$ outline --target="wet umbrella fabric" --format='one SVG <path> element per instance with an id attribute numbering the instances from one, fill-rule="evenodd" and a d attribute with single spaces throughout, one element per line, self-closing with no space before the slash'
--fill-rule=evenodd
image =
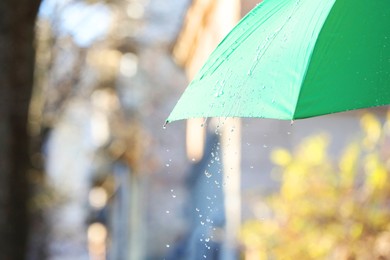
<path id="1" fill-rule="evenodd" d="M 183 119 L 202 117 L 255 117 L 291 120 L 356 109 L 390 104 L 390 0 L 365 1 L 361 0 L 265 0 L 244 17 L 219 45 L 187 88 L 168 118 L 167 122 Z"/>

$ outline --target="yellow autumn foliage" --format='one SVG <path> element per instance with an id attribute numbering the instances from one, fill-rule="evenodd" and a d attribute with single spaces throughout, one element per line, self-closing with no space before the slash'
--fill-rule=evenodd
<path id="1" fill-rule="evenodd" d="M 389 120 L 383 123 L 372 114 L 364 114 L 361 119 L 362 137 L 346 146 L 345 150 L 335 162 L 328 153 L 328 147 L 330 140 L 327 135 L 322 134 L 306 138 L 293 153 L 283 148 L 276 148 L 271 155 L 271 160 L 276 164 L 276 170 L 281 176 L 280 192 L 269 197 L 266 201 L 272 213 L 270 217 L 260 220 L 250 220 L 243 224 L 240 237 L 244 248 L 243 259 L 249 260 L 288 259 L 371 259 L 390 259 L 390 187 L 389 182 L 390 160 L 390 127 Z"/>

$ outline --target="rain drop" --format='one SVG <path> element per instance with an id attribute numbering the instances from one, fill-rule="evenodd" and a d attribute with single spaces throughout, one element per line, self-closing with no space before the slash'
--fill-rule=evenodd
<path id="1" fill-rule="evenodd" d="M 210 241 L 210 238 L 206 238 L 205 241 L 208 242 Z"/>
<path id="2" fill-rule="evenodd" d="M 168 210 L 165 212 L 168 214 L 171 212 Z"/>
<path id="3" fill-rule="evenodd" d="M 208 118 L 205 118 L 201 125 L 201 127 L 205 127 L 207 124 L 207 122 Z"/>
<path id="4" fill-rule="evenodd" d="M 171 246 L 168 244 L 165 246 L 168 248 Z"/>
<path id="5" fill-rule="evenodd" d="M 213 177 L 212 176 L 212 174 L 210 173 L 206 170 L 204 173 L 207 178 Z"/>
<path id="6" fill-rule="evenodd" d="M 222 89 L 221 89 L 217 91 L 214 96 L 217 97 L 221 97 L 224 93 Z"/>

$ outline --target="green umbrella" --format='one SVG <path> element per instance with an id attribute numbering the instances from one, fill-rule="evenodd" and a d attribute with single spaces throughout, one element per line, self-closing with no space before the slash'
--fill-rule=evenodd
<path id="1" fill-rule="evenodd" d="M 390 104 L 390 0 L 265 0 L 244 17 L 219 45 L 190 84 L 167 119 L 167 123 L 176 120 L 201 117 L 255 117 L 291 120 L 356 109 L 379 106 Z"/>

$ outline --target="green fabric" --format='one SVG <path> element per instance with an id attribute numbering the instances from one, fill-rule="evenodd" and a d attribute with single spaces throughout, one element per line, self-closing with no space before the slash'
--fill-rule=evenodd
<path id="1" fill-rule="evenodd" d="M 302 85 L 301 92 L 295 112 L 295 118 L 302 118 L 354 109 L 385 105 L 390 103 L 390 0 L 372 0 L 368 1 L 356 0 L 337 0 L 326 21 L 317 41 L 306 77 Z"/>
<path id="2" fill-rule="evenodd" d="M 359 108 L 390 104 L 390 0 L 374 0 L 370 1 L 350 0 L 265 0 L 247 15 L 240 22 L 217 47 L 182 96 L 168 118 L 167 122 L 181 119 L 201 117 L 253 117 L 283 119 L 296 119 Z"/>

